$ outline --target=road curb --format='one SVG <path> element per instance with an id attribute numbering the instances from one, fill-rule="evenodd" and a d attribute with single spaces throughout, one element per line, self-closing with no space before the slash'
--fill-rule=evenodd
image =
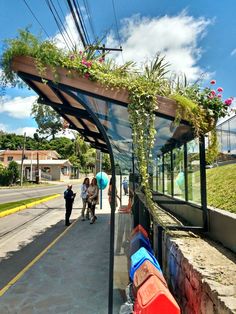
<path id="1" fill-rule="evenodd" d="M 57 194 L 47 197 L 41 199 L 27 204 L 25 205 L 23 205 L 7 210 L 0 213 L 0 218 L 1 218 L 14 213 L 20 211 L 24 209 L 29 208 L 35 205 L 39 204 L 43 202 L 48 201 L 55 198 L 60 196 L 60 194 Z"/>

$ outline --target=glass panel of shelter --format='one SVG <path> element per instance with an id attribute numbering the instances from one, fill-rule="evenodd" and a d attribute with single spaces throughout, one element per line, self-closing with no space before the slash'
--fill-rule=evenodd
<path id="1" fill-rule="evenodd" d="M 153 176 L 152 183 L 153 189 L 165 194 L 185 200 L 186 196 L 186 182 L 185 177 L 187 168 L 187 175 L 190 182 L 190 186 L 188 196 L 189 200 L 194 202 L 199 200 L 200 181 L 198 173 L 199 171 L 199 152 L 196 148 L 196 145 L 192 143 L 185 145 L 188 149 L 188 166 L 185 165 L 186 161 L 184 155 L 184 142 L 186 142 L 186 138 L 191 138 L 191 128 L 181 124 L 178 128 L 174 125 L 172 120 L 164 117 L 156 116 L 155 123 L 157 132 L 153 152 L 152 168 Z M 128 176 L 133 170 L 135 164 L 135 160 L 132 153 L 132 136 L 128 118 L 127 106 L 110 101 L 103 100 L 77 92 L 76 95 L 96 114 L 106 131 L 112 147 L 114 157 L 116 174 L 116 187 L 118 196 L 122 194 L 122 186 L 120 180 L 122 180 L 122 175 Z M 128 267 L 129 255 L 129 239 L 132 226 L 132 216 L 125 213 L 117 207 L 115 214 L 114 247 L 113 301 L 113 312 L 119 312 L 119 307 L 124 301 L 121 296 L 121 291 L 124 291 L 129 281 L 129 271 Z M 129 197 L 122 196 L 122 206 L 127 208 Z"/>
<path id="2" fill-rule="evenodd" d="M 200 173 L 200 163 L 199 144 L 199 140 L 196 138 L 191 141 L 187 142 L 186 145 L 182 145 L 179 147 L 174 148 L 169 151 L 158 156 L 155 161 L 156 165 L 155 167 L 156 173 L 153 179 L 153 190 L 166 195 L 172 196 L 175 198 L 198 204 L 199 206 L 201 203 L 201 196 Z M 185 162 L 184 155 L 184 151 L 186 149 L 187 159 Z M 185 177 L 185 176 L 187 176 L 187 182 Z"/>
<path id="3" fill-rule="evenodd" d="M 201 200 L 200 181 L 200 163 L 199 144 L 199 140 L 195 139 L 187 143 L 187 162 L 188 182 L 188 201 L 195 202 L 193 203 L 201 204 Z"/>
<path id="4" fill-rule="evenodd" d="M 128 207 L 129 195 L 123 195 L 121 179 L 126 176 L 128 180 L 130 171 L 132 170 L 132 150 L 131 131 L 128 120 L 127 107 L 109 101 L 105 101 L 97 98 L 85 95 L 81 93 L 75 94 L 96 114 L 101 124 L 103 125 L 109 139 L 112 147 L 115 165 L 116 179 L 116 185 L 117 195 L 122 197 L 122 205 L 118 200 L 115 215 L 114 238 L 114 257 L 113 280 L 113 312 L 118 313 L 121 305 L 124 301 L 122 298 L 122 291 L 124 291 L 129 281 L 129 271 L 128 267 L 129 251 L 129 241 L 132 225 L 132 217 L 123 210 Z M 104 199 L 107 198 L 107 191 L 104 191 Z"/>

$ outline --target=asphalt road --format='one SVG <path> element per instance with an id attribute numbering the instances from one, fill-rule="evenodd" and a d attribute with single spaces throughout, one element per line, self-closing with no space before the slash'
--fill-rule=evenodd
<path id="1" fill-rule="evenodd" d="M 32 198 L 49 195 L 54 194 L 63 194 L 67 186 L 65 183 L 61 183 L 63 184 L 54 185 L 50 185 L 46 187 L 42 187 L 26 188 L 9 189 L 9 188 L 4 189 L 0 189 L 0 204 L 6 203 L 8 202 L 12 202 L 25 199 Z M 78 194 L 77 195 L 79 198 L 80 192 L 80 186 L 82 185 L 77 183 L 73 185 L 73 191 Z"/>
<path id="2" fill-rule="evenodd" d="M 63 196 L 61 195 L 55 199 L 36 205 L 35 207 L 26 209 L 0 219 L 0 290 L 13 278 L 58 236 L 65 230 L 65 208 Z M 79 197 L 75 202 L 71 217 L 71 223 L 81 215 L 81 200 Z M 63 191 L 65 185 L 61 185 L 56 191 Z"/>

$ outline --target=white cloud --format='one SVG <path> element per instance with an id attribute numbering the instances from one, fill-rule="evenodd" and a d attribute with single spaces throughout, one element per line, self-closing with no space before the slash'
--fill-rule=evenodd
<path id="1" fill-rule="evenodd" d="M 232 49 L 231 56 L 235 56 L 236 54 L 236 47 L 233 51 Z"/>
<path id="2" fill-rule="evenodd" d="M 17 97 L 13 98 L 7 97 L 3 97 L 0 104 L 0 113 L 5 113 L 14 118 L 21 119 L 29 118 L 30 117 L 31 109 L 33 104 L 37 98 L 37 96 L 30 96 L 26 97 Z"/>
<path id="3" fill-rule="evenodd" d="M 11 131 L 11 133 L 14 133 L 20 135 L 24 135 L 25 132 L 26 134 L 26 136 L 33 137 L 33 134 L 36 133 L 37 128 L 35 127 L 21 127 L 23 128 L 18 128 L 14 130 Z"/>
<path id="4" fill-rule="evenodd" d="M 123 48 L 123 53 L 124 61 L 134 60 L 139 65 L 145 61 L 152 59 L 158 52 L 165 56 L 167 61 L 171 64 L 170 70 L 179 73 L 186 73 L 188 80 L 195 80 L 199 78 L 204 71 L 198 64 L 203 52 L 199 45 L 199 42 L 206 34 L 207 27 L 213 22 L 203 17 L 196 18 L 187 15 L 185 11 L 176 16 L 167 16 L 151 18 L 143 17 L 137 15 L 124 19 L 122 28 L 120 33 L 123 39 L 121 44 Z M 115 47 L 119 46 L 112 33 L 107 38 L 107 46 Z M 120 53 L 112 53 L 118 63 L 122 63 L 122 57 Z"/>
<path id="5" fill-rule="evenodd" d="M 5 124 L 1 123 L 0 124 L 0 131 L 6 132 L 7 128 L 7 126 Z"/>
<path id="6" fill-rule="evenodd" d="M 18 135 L 24 135 L 25 132 L 26 134 L 26 136 L 33 137 L 33 134 L 36 132 L 37 128 L 35 127 L 27 127 L 13 128 L 13 127 L 3 123 L 0 123 L 0 130 L 7 133 L 14 133 Z"/>

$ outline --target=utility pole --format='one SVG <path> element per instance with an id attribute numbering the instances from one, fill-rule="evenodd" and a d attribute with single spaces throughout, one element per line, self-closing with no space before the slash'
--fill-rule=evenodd
<path id="1" fill-rule="evenodd" d="M 32 160 L 33 156 L 32 151 L 31 153 L 31 161 L 30 174 L 30 180 L 32 183 L 33 176 L 33 172 L 32 174 L 33 170 L 33 158 Z"/>
<path id="2" fill-rule="evenodd" d="M 36 184 L 39 184 L 39 153 L 37 149 L 37 163 L 36 178 Z"/>
<path id="3" fill-rule="evenodd" d="M 104 62 L 105 60 L 105 52 L 108 51 L 122 51 L 122 47 L 118 48 L 109 48 L 105 47 L 105 44 L 103 44 L 102 47 L 92 46 L 86 46 L 88 47 L 95 48 L 97 50 L 101 50 L 102 52 L 102 58 Z M 99 158 L 100 172 L 102 172 L 102 152 L 97 150 L 97 154 L 99 151 Z M 100 189 L 100 209 L 102 209 L 102 189 Z"/>
<path id="4" fill-rule="evenodd" d="M 24 134 L 24 138 L 22 151 L 21 166 L 20 181 L 20 186 L 22 186 L 23 180 L 23 163 L 24 159 L 25 147 L 26 135 L 26 131 Z"/>
<path id="5" fill-rule="evenodd" d="M 89 45 L 85 48 L 92 48 L 96 50 L 101 50 L 102 52 L 102 57 L 104 61 L 105 59 L 105 52 L 108 51 L 108 52 L 111 51 L 123 51 L 121 45 L 120 48 L 111 48 L 105 47 L 105 44 L 101 45 L 103 46 Z"/>

